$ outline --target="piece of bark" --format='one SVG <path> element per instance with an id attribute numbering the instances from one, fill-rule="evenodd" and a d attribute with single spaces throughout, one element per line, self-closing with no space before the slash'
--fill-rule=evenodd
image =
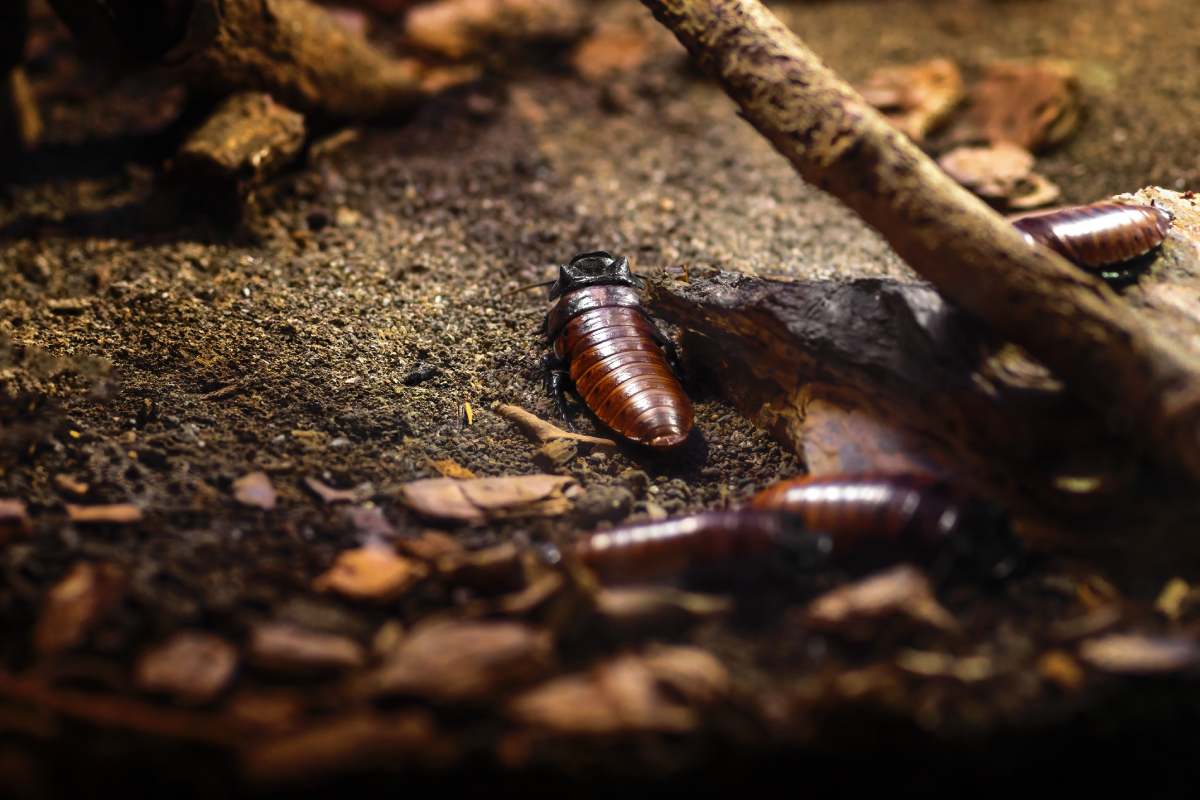
<path id="1" fill-rule="evenodd" d="M 41 655 L 52 656 L 77 647 L 84 643 L 95 626 L 122 601 L 127 584 L 123 571 L 115 565 L 107 563 L 80 562 L 48 592 L 34 633 L 34 648 Z"/>
<path id="2" fill-rule="evenodd" d="M 552 644 L 547 632 L 514 622 L 479 622 L 434 620 L 419 625 L 400 644 L 388 660 L 366 683 L 366 692 L 373 696 L 415 696 L 443 702 L 466 702 L 486 700 L 499 693 L 523 686 L 547 673 L 555 661 Z"/>
<path id="3" fill-rule="evenodd" d="M 883 234 L 895 251 L 949 299 L 988 323 L 1001 335 L 1022 346 L 1077 389 L 1079 397 L 1149 443 L 1159 459 L 1181 465 L 1194 478 L 1200 478 L 1200 358 L 1154 332 L 1103 284 L 1045 248 L 1032 247 L 1001 217 L 961 187 L 833 73 L 791 32 L 756 0 L 642 0 L 740 105 L 743 115 L 790 160 L 805 179 L 837 196 Z"/>
<path id="4" fill-rule="evenodd" d="M 1045 150 L 1067 139 L 1079 125 L 1080 101 L 1078 81 L 1074 69 L 1064 62 L 1051 60 L 1028 61 L 1002 61 L 990 65 L 979 83 L 971 90 L 968 110 L 964 120 L 965 135 L 971 138 L 981 138 L 993 144 L 1009 142 L 1032 152 Z"/>
<path id="5" fill-rule="evenodd" d="M 259 92 L 243 92 L 231 96 L 220 105 L 203 125 L 193 132 L 182 144 L 171 167 L 172 179 L 188 196 L 201 197 L 205 205 L 217 209 L 238 208 L 253 189 L 293 161 L 301 151 L 305 138 L 305 123 L 301 115 L 275 102 L 269 95 Z"/>
<path id="6" fill-rule="evenodd" d="M 136 681 L 139 688 L 146 692 L 167 694 L 184 703 L 201 704 L 210 702 L 220 695 L 232 680 L 237 664 L 237 651 L 225 640 L 208 633 L 183 631 L 143 653 L 138 662 L 136 670 Z"/>
<path id="7" fill-rule="evenodd" d="M 919 142 L 943 124 L 965 96 L 963 81 L 958 67 L 949 59 L 939 58 L 911 65 L 883 67 L 872 72 L 858 89 L 866 101 L 883 112 L 889 121 L 913 140 Z"/>

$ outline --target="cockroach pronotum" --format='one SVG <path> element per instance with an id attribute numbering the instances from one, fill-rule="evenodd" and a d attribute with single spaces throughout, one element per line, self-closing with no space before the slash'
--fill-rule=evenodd
<path id="1" fill-rule="evenodd" d="M 636 580 L 682 574 L 692 567 L 717 564 L 776 553 L 817 563 L 829 557 L 852 560 L 857 556 L 886 550 L 889 556 L 919 557 L 948 555 L 991 577 L 1004 577 L 1013 571 L 1021 551 L 1003 511 L 982 500 L 933 479 L 918 474 L 808 478 L 780 482 L 757 495 L 749 508 L 697 514 L 658 522 L 625 526 L 592 534 L 573 549 L 574 556 L 608 580 Z"/>
<path id="2" fill-rule="evenodd" d="M 1174 217 L 1170 212 L 1155 205 L 1126 204 L 1108 201 L 1031 213 L 1012 218 L 1011 222 L 1029 242 L 1049 247 L 1077 265 L 1090 270 L 1099 270 L 1145 255 L 1159 246 L 1165 239 Z"/>
<path id="3" fill-rule="evenodd" d="M 673 448 L 685 443 L 693 424 L 693 409 L 665 353 L 674 349 L 641 307 L 638 294 L 640 279 L 632 274 L 626 257 L 617 258 L 604 251 L 579 254 L 562 267 L 548 294 L 555 302 L 545 317 L 544 330 L 554 353 L 547 357 L 547 387 L 554 395 L 560 414 L 567 417 L 563 393 L 567 380 L 601 422 L 630 441 L 655 448 Z"/>

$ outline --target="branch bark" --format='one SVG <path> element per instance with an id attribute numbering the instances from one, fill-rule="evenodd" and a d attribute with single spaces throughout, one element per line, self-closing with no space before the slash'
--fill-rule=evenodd
<path id="1" fill-rule="evenodd" d="M 1195 479 L 1200 479 L 1200 358 L 1156 333 L 1106 286 L 1048 250 L 1027 245 L 1009 223 L 952 180 L 827 67 L 758 0 L 642 0 L 661 23 L 671 29 L 702 67 L 718 80 L 746 117 L 808 181 L 839 198 L 883 234 L 897 253 L 950 300 L 988 323 L 1001 335 L 1025 347 L 1126 433 L 1148 433 L 1160 456 L 1184 468 Z"/>

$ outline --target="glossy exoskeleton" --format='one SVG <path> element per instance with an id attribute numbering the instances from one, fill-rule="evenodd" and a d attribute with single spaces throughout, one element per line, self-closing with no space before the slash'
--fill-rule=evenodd
<path id="1" fill-rule="evenodd" d="M 1031 242 L 1051 248 L 1080 267 L 1091 270 L 1104 270 L 1147 254 L 1163 243 L 1174 218 L 1170 212 L 1157 206 L 1119 203 L 1106 201 L 1091 204 L 1031 213 L 1012 218 L 1011 223 Z"/>
<path id="2" fill-rule="evenodd" d="M 693 424 L 693 409 L 664 351 L 671 344 L 641 307 L 638 294 L 639 279 L 631 273 L 627 259 L 604 252 L 581 253 L 560 268 L 559 277 L 550 288 L 549 296 L 554 302 L 545 318 L 544 329 L 553 354 L 547 357 L 547 384 L 563 416 L 567 417 L 563 393 L 568 380 L 597 419 L 617 433 L 635 443 L 655 448 L 673 448 L 685 443 Z"/>

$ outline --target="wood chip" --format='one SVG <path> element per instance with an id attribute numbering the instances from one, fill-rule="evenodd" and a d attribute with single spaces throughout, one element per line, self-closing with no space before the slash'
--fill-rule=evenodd
<path id="1" fill-rule="evenodd" d="M 668 587 L 603 588 L 596 596 L 596 611 L 607 628 L 622 636 L 634 636 L 652 633 L 677 632 L 697 623 L 727 615 L 733 604 L 726 598 L 686 592 Z"/>
<path id="2" fill-rule="evenodd" d="M 601 664 L 589 672 L 556 678 L 515 698 L 508 706 L 509 716 L 520 723 L 561 735 L 606 735 L 634 731 L 683 732 L 693 729 L 697 723 L 697 716 L 693 711 L 666 692 L 659 678 L 643 659 L 636 656 L 621 656 Z"/>
<path id="3" fill-rule="evenodd" d="M 993 144 L 1010 143 L 1032 152 L 1037 152 L 1062 142 L 1072 134 L 1078 125 L 1080 116 L 1080 102 L 1078 81 L 1073 68 L 1061 61 L 1038 60 L 1025 62 L 1009 61 L 994 63 L 988 67 L 981 81 L 971 90 L 969 107 L 964 124 L 969 130 L 969 135 L 981 138 Z"/>
<path id="4" fill-rule="evenodd" d="M 959 629 L 956 620 L 937 600 L 925 575 L 910 565 L 902 565 L 832 591 L 815 599 L 809 606 L 806 616 L 811 624 L 835 632 L 855 635 L 863 623 L 873 623 L 901 617 L 938 630 L 953 631 Z"/>
<path id="5" fill-rule="evenodd" d="M 570 499 L 581 491 L 574 479 L 567 476 L 539 474 L 520 476 L 508 476 L 459 481 L 448 478 L 424 479 L 401 485 L 401 499 L 409 508 L 429 518 L 482 524 L 486 520 L 525 516 L 558 516 L 571 508 Z"/>
<path id="6" fill-rule="evenodd" d="M 357 668 L 366 663 L 365 649 L 352 639 L 342 636 L 314 631 L 291 623 L 264 623 L 253 627 L 247 651 L 248 660 L 262 670 L 292 675 L 312 675 Z"/>
<path id="7" fill-rule="evenodd" d="M 140 689 L 147 692 L 168 694 L 181 702 L 199 704 L 211 702 L 228 686 L 232 679 L 237 665 L 237 652 L 233 646 L 220 637 L 202 632 L 184 631 L 174 635 L 165 642 L 143 653 L 136 666 L 136 683 Z"/>
<path id="8" fill-rule="evenodd" d="M 398 695 L 415 696 L 445 702 L 485 701 L 500 692 L 524 685 L 546 674 L 554 663 L 553 647 L 548 633 L 516 622 L 431 621 L 418 626 L 399 645 L 388 660 L 368 681 L 368 692 L 373 695 Z"/>
<path id="9" fill-rule="evenodd" d="M 398 551 L 426 562 L 435 563 L 443 558 L 457 556 L 464 552 L 461 544 L 454 538 L 439 531 L 429 530 L 414 538 L 405 538 L 397 539 L 394 544 Z"/>
<path id="10" fill-rule="evenodd" d="M 616 448 L 617 444 L 614 440 L 586 435 L 564 430 L 538 417 L 518 406 L 509 404 L 497 404 L 492 409 L 495 413 L 514 423 L 528 436 L 535 441 L 545 443 L 561 439 L 585 443 L 601 447 Z"/>
<path id="11" fill-rule="evenodd" d="M 874 71 L 858 89 L 867 102 L 884 112 L 889 121 L 913 140 L 919 142 L 944 123 L 965 96 L 963 81 L 958 67 L 948 59 L 938 58 L 912 65 L 883 67 Z"/>
<path id="12" fill-rule="evenodd" d="M 1200 665 L 1200 647 L 1196 642 L 1180 638 L 1156 637 L 1138 634 L 1112 634 L 1107 636 L 1086 641 L 1080 645 L 1080 657 L 1085 663 L 1105 671 L 1120 674 L 1163 674 L 1189 670 Z"/>
<path id="13" fill-rule="evenodd" d="M 43 655 L 54 655 L 77 647 L 84 643 L 96 624 L 119 605 L 124 595 L 126 584 L 124 573 L 115 565 L 107 563 L 79 562 L 47 594 L 34 634 L 34 650 Z"/>
<path id="14" fill-rule="evenodd" d="M 330 569 L 315 580 L 313 585 L 315 590 L 323 592 L 334 592 L 350 599 L 384 602 L 396 599 L 428 574 L 428 569 L 420 563 L 397 555 L 390 547 L 374 545 L 342 552 Z"/>
<path id="15" fill-rule="evenodd" d="M 140 521 L 143 516 L 141 509 L 133 504 L 124 503 L 120 504 L 83 506 L 70 504 L 66 505 L 67 514 L 71 522 L 78 524 L 129 524 Z"/>
<path id="16" fill-rule="evenodd" d="M 276 492 L 270 479 L 265 472 L 257 471 L 246 474 L 233 482 L 233 491 L 235 499 L 242 505 L 259 508 L 263 510 L 270 510 L 275 507 L 277 498 Z"/>
<path id="17" fill-rule="evenodd" d="M 710 652 L 696 647 L 659 645 L 650 648 L 643 657 L 643 662 L 661 686 L 670 690 L 694 706 L 705 706 L 712 705 L 728 695 L 731 689 L 731 678 L 725 666 Z"/>
<path id="18" fill-rule="evenodd" d="M 25 504 L 21 500 L 11 499 L 0 499 L 0 544 L 5 543 L 8 539 L 18 536 L 28 536 L 32 534 L 32 524 L 27 512 Z"/>
<path id="19" fill-rule="evenodd" d="M 54 479 L 55 485 L 62 490 L 68 493 L 79 496 L 86 495 L 89 490 L 89 484 L 78 480 L 74 476 L 64 473 L 60 473 L 55 475 Z"/>

